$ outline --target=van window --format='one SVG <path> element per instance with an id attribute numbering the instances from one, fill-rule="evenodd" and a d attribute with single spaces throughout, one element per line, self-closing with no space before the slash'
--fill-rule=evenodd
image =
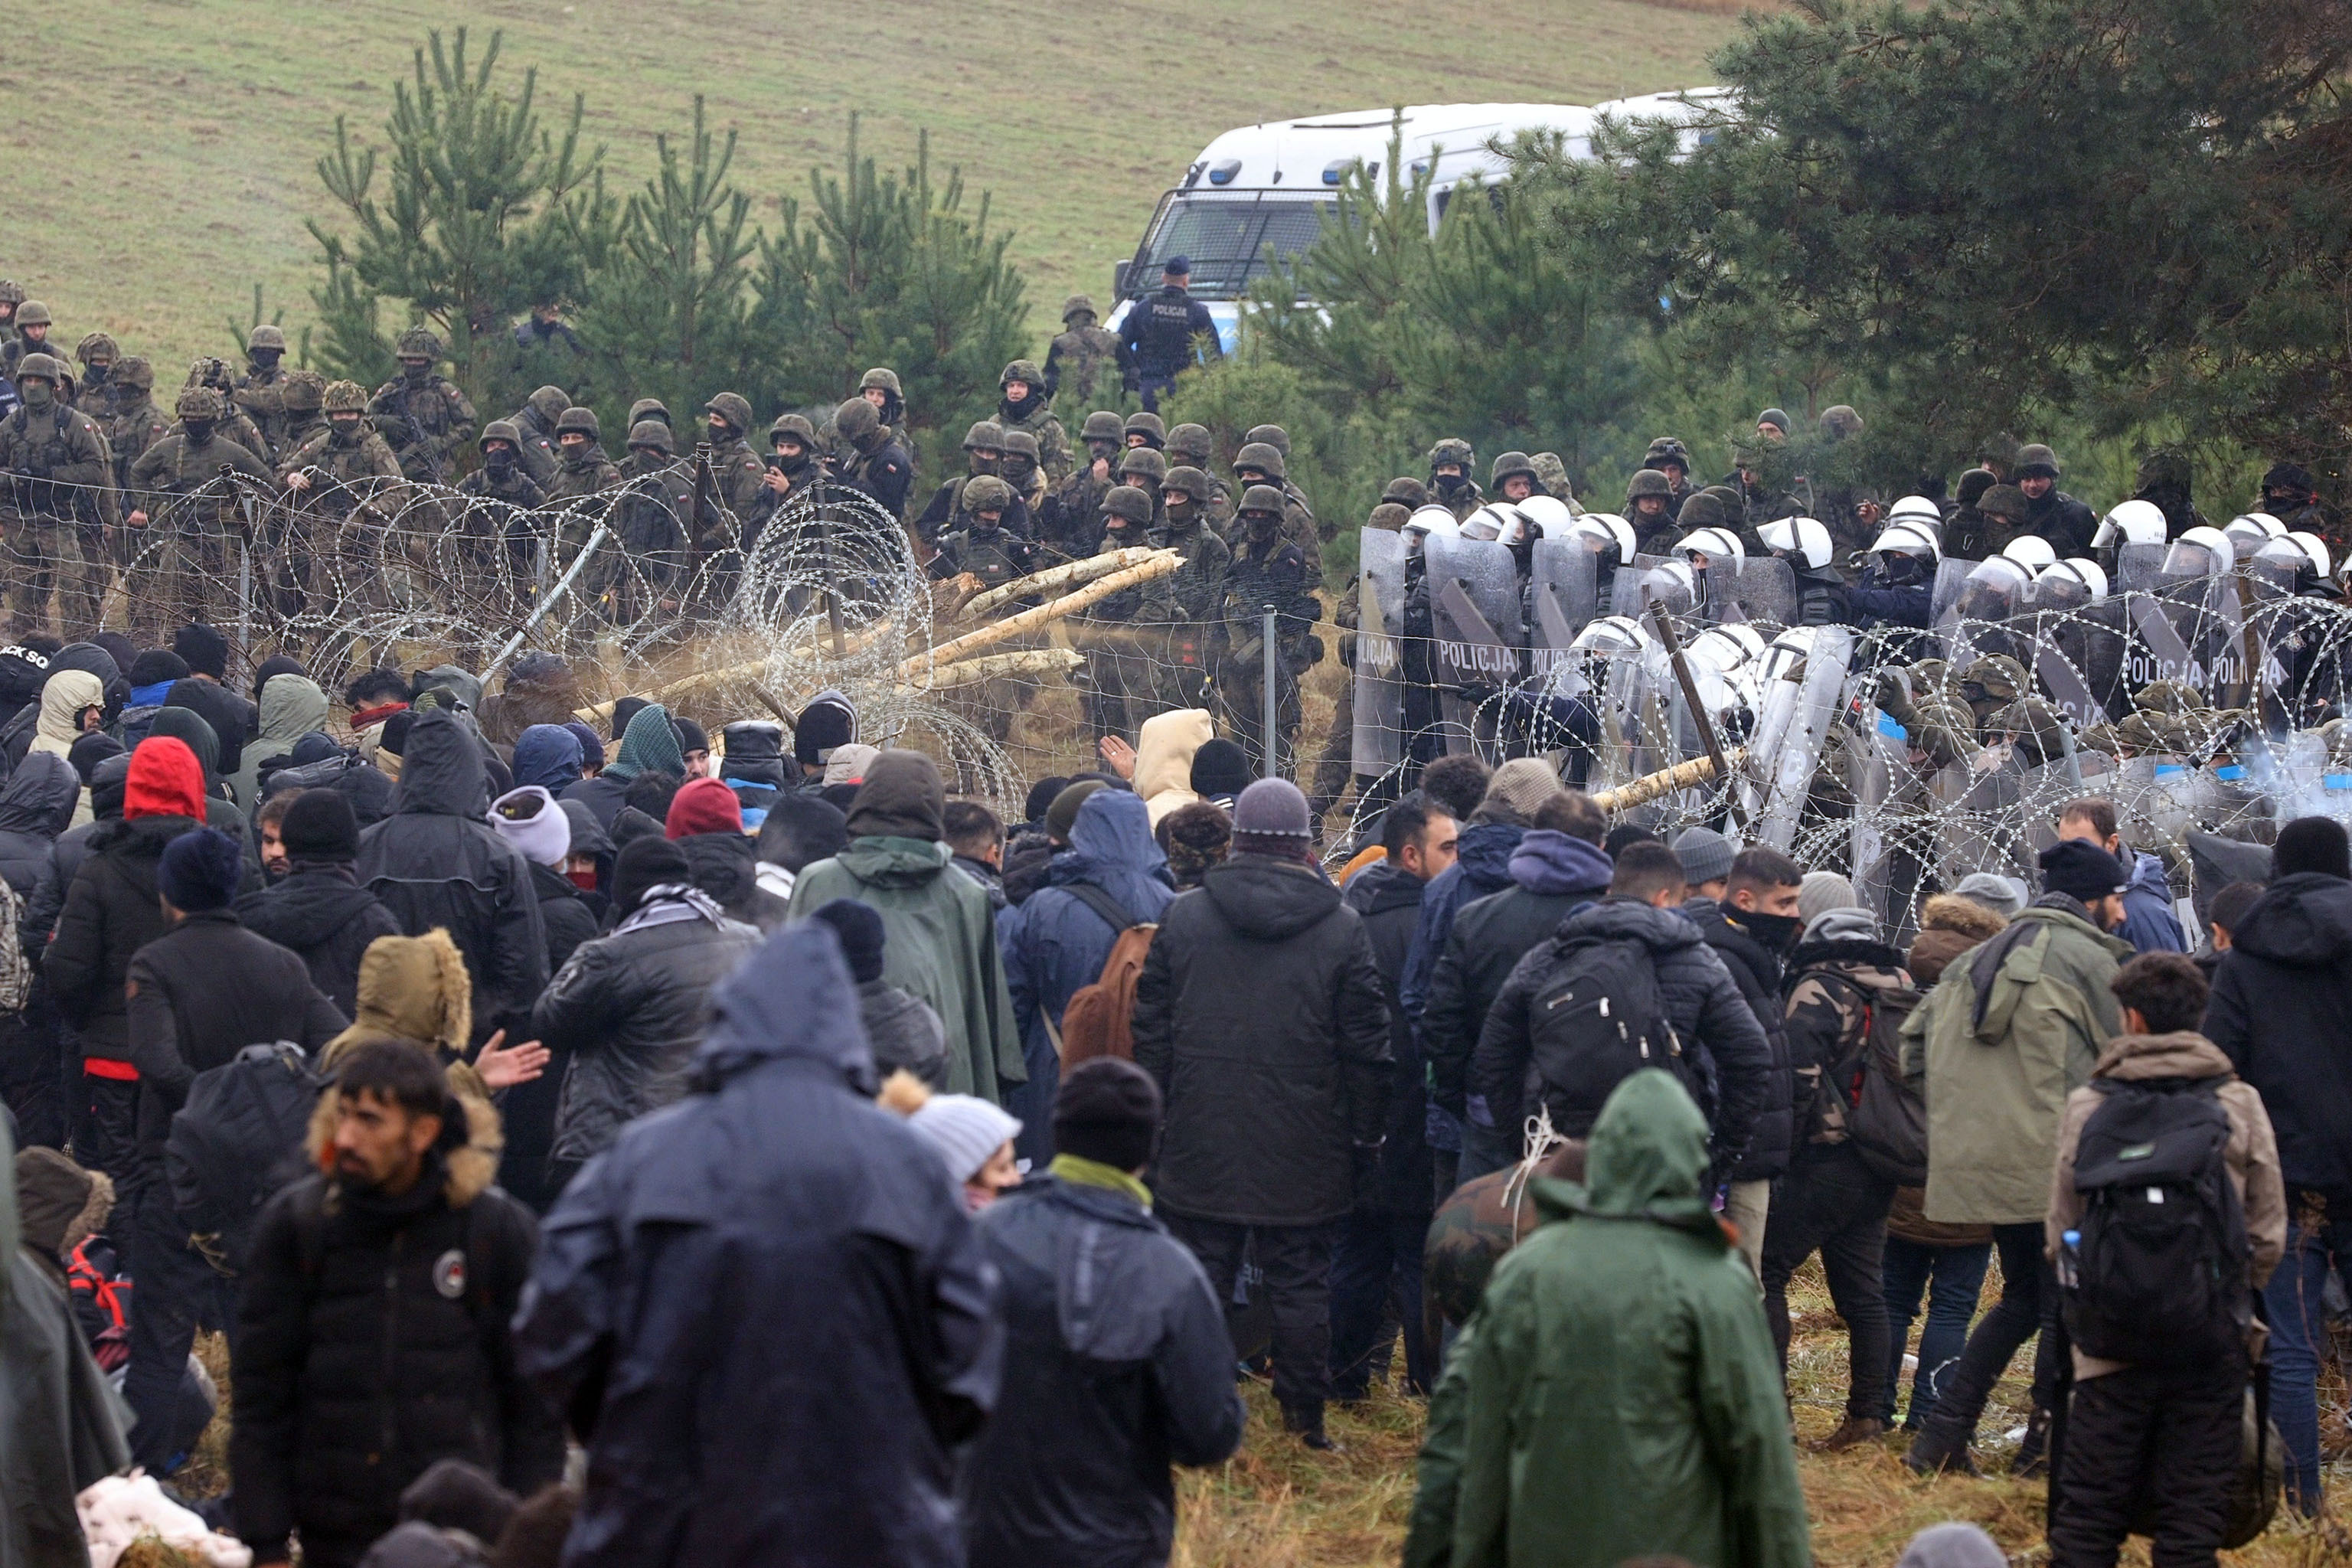
<path id="1" fill-rule="evenodd" d="M 1180 254 L 1192 261 L 1191 290 L 1197 298 L 1235 299 L 1266 270 L 1266 252 L 1286 260 L 1309 247 L 1318 236 L 1322 215 L 1335 206 L 1331 200 L 1288 198 L 1202 199 L 1180 191 L 1165 201 L 1129 274 L 1131 289 L 1139 294 L 1159 287 L 1162 262 Z"/>

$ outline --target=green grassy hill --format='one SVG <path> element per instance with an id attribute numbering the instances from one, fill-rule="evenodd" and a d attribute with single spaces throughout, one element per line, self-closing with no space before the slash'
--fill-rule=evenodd
<path id="1" fill-rule="evenodd" d="M 539 68 L 542 108 L 562 112 L 574 91 L 587 94 L 591 138 L 608 143 L 613 176 L 625 190 L 651 167 L 654 134 L 688 124 L 694 93 L 708 95 L 713 124 L 741 132 L 736 174 L 772 222 L 780 194 L 804 195 L 809 165 L 838 160 L 850 111 L 862 111 L 866 145 L 887 164 L 911 160 L 918 128 L 930 129 L 935 165 L 961 164 L 970 187 L 994 192 L 994 222 L 1014 227 L 1041 347 L 1066 291 L 1107 292 L 1112 262 L 1129 254 L 1158 195 L 1212 136 L 1237 123 L 1405 100 L 1592 100 L 1707 79 L 1704 57 L 1738 25 L 1707 0 L 1674 6 L 1625 0 L 1499 0 L 1433 13 L 1411 0 L 1202 0 L 1187 5 L 932 3 L 804 9 L 732 0 L 648 6 L 598 0 L 452 4 L 440 0 L 124 0 L 101 7 L 53 7 L 0 69 L 0 142 L 12 171 L 0 269 L 52 307 L 64 347 L 101 326 L 158 362 L 159 387 L 175 385 L 189 356 L 230 349 L 226 318 L 248 314 L 255 282 L 292 329 L 307 319 L 315 251 L 303 220 L 333 216 L 313 169 L 340 113 L 370 142 L 428 28 L 505 31 L 504 66 Z"/>

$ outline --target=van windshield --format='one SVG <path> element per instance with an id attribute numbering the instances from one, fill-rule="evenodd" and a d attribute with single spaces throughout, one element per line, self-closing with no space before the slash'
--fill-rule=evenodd
<path id="1" fill-rule="evenodd" d="M 1332 200 L 1307 196 L 1218 195 L 1179 190 L 1164 196 L 1129 272 L 1129 291 L 1139 296 L 1159 286 L 1162 263 L 1171 257 L 1183 255 L 1192 262 L 1190 291 L 1199 299 L 1234 300 L 1267 270 L 1267 253 L 1286 260 L 1307 247 L 1317 238 L 1322 214 L 1333 207 Z"/>

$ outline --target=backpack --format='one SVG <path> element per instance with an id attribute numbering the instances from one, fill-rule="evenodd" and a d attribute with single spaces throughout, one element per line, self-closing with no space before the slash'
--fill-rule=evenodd
<path id="1" fill-rule="evenodd" d="M 110 1373 L 128 1361 L 130 1352 L 128 1326 L 134 1282 L 119 1271 L 117 1255 L 104 1236 L 90 1236 L 79 1244 L 67 1260 L 68 1292 L 78 1323 L 100 1370 Z"/>
<path id="2" fill-rule="evenodd" d="M 1132 923 L 1127 911 L 1107 891 L 1088 884 L 1074 883 L 1063 888 L 1119 932 L 1097 981 L 1076 991 L 1066 1006 L 1057 1034 L 1064 1068 L 1100 1056 L 1133 1060 L 1131 1021 L 1138 980 L 1157 930 L 1156 923 Z"/>
<path id="3" fill-rule="evenodd" d="M 1704 1106 L 1702 1076 L 1665 1016 L 1654 960 L 1647 944 L 1638 939 L 1552 938 L 1554 963 L 1528 1003 L 1529 1045 L 1525 1104 L 1549 1107 L 1554 1130 L 1571 1139 L 1586 1137 L 1609 1095 L 1622 1079 L 1647 1067 L 1666 1069 Z"/>
<path id="4" fill-rule="evenodd" d="M 2092 1356 L 2152 1366 L 2197 1367 L 2242 1355 L 2252 1302 L 2247 1270 L 2251 1249 L 2242 1206 L 2225 1163 L 2231 1125 L 2218 1098 L 2219 1079 L 2139 1081 L 2095 1079 L 2091 1085 L 2104 1099 L 2081 1129 L 2073 1176 L 2082 1205 L 2074 1253 L 2059 1259 L 2064 1325 L 2074 1342 Z"/>
<path id="5" fill-rule="evenodd" d="M 29 1002 L 36 977 L 32 963 L 25 952 L 18 934 L 23 908 L 22 900 L 12 885 L 0 879 L 0 1012 L 12 1013 L 21 1011 Z"/>
<path id="6" fill-rule="evenodd" d="M 163 1154 L 173 1203 L 185 1223 L 232 1271 L 242 1269 L 258 1214 L 269 1196 L 303 1172 L 303 1142 L 324 1081 L 311 1071 L 300 1047 L 285 1041 L 247 1047 L 229 1062 L 195 1076 L 184 1104 L 173 1117 Z"/>
<path id="7" fill-rule="evenodd" d="M 1900 1186 L 1924 1186 L 1927 1173 L 1927 1115 L 1922 1097 L 1905 1082 L 1901 1063 L 1901 1032 L 1922 999 L 1916 988 L 1875 992 L 1865 1006 L 1865 1041 L 1857 1059 L 1847 1121 L 1848 1141 L 1872 1173 Z"/>

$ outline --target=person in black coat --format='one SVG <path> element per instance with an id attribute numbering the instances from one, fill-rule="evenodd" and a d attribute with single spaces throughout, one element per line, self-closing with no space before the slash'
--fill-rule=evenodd
<path id="1" fill-rule="evenodd" d="M 1190 260 L 1175 255 L 1163 263 L 1161 289 L 1136 300 L 1126 318 L 1118 338 L 1137 375 L 1137 385 L 1146 410 L 1157 412 L 1158 398 L 1172 389 L 1177 375 L 1195 363 L 1197 354 L 1213 360 L 1222 356 L 1216 327 L 1207 307 L 1189 295 Z"/>
<path id="2" fill-rule="evenodd" d="M 68 827 L 80 796 L 81 778 L 65 760 L 50 752 L 30 752 L 0 789 L 0 875 L 18 897 L 18 936 L 26 952 L 37 963 L 41 947 L 29 940 L 27 911 L 52 859 L 55 838 Z M 20 1146 L 62 1146 L 66 1140 L 66 1110 L 61 1100 L 58 1017 L 44 988 L 37 986 L 21 1009 L 0 1016 L 0 1100 L 16 1119 Z"/>
<path id="3" fill-rule="evenodd" d="M 520 1360 L 588 1448 L 587 1475 L 569 1568 L 694 1568 L 720 1563 L 826 1562 L 963 1568 L 950 1448 L 975 1435 L 996 1401 L 1004 1344 L 992 1270 L 935 1152 L 903 1119 L 871 1103 L 877 1085 L 853 986 L 831 926 L 806 920 L 775 933 L 719 990 L 688 1097 L 662 1115 L 636 1121 L 575 1181 L 548 1216 L 530 1300 L 515 1330 Z"/>
<path id="4" fill-rule="evenodd" d="M 393 816 L 362 834 L 355 879 L 389 909 L 405 934 L 419 935 L 436 927 L 446 929 L 465 958 L 473 989 L 473 1026 L 478 1037 L 520 1019 L 547 984 L 545 936 L 527 860 L 484 820 L 490 798 L 480 749 L 454 715 L 436 708 L 417 716 L 405 737 L 397 809 Z"/>
<path id="5" fill-rule="evenodd" d="M 130 1052 L 139 1076 L 135 1176 L 123 1194 L 134 1206 L 129 1235 L 130 1270 L 140 1283 L 123 1393 L 139 1419 L 129 1436 L 134 1458 L 154 1475 L 169 1473 L 181 1378 L 199 1321 L 224 1322 L 231 1314 L 228 1284 L 175 1205 L 164 1166 L 164 1147 L 174 1112 L 184 1103 L 196 1075 L 225 1065 L 249 1045 L 289 1040 L 313 1054 L 347 1026 L 348 1016 L 312 985 L 300 957 L 242 927 L 229 906 L 241 872 L 241 853 L 225 835 L 205 828 L 173 838 L 158 860 L 157 885 L 172 930 L 137 950 L 128 971 Z"/>
<path id="6" fill-rule="evenodd" d="M 1003 1384 L 995 1416 L 973 1447 L 959 1481 L 973 1568 L 1158 1568 L 1167 1561 L 1175 1528 L 1171 1465 L 1206 1466 L 1226 1459 L 1239 1445 L 1246 1416 L 1233 1377 L 1234 1352 L 1220 1303 L 1197 1259 L 1154 1218 L 1139 1175 L 1150 1162 L 1161 1101 L 1150 1076 L 1130 1063 L 1107 1057 L 1078 1064 L 1059 1086 L 1052 1116 L 1057 1154 L 1047 1173 L 1008 1190 L 978 1222 L 985 1253 L 1002 1279 L 1001 1310 L 1008 1332 Z"/>
<path id="7" fill-rule="evenodd" d="M 354 1012 L 360 963 L 369 945 L 381 936 L 404 934 L 390 910 L 369 890 L 358 886 L 353 873 L 360 827 L 346 795 L 331 787 L 304 789 L 289 806 L 279 826 L 279 838 L 289 856 L 289 871 L 278 884 L 247 893 L 236 901 L 236 915 L 247 930 L 296 953 L 305 963 L 311 983 L 348 1017 Z"/>
<path id="8" fill-rule="evenodd" d="M 246 814 L 231 803 L 229 787 L 224 783 L 217 763 L 220 749 L 216 731 L 204 716 L 184 706 L 169 703 L 157 710 L 151 723 L 151 736 L 171 736 L 184 742 L 196 757 L 203 771 L 204 824 L 226 834 L 241 844 L 249 868 L 244 884 L 248 889 L 262 883 L 257 834 L 250 829 Z"/>
<path id="9" fill-rule="evenodd" d="M 540 906 L 551 975 L 558 972 L 582 942 L 596 938 L 603 927 L 599 910 L 586 900 L 567 874 L 581 833 L 571 814 L 543 785 L 522 785 L 503 795 L 492 804 L 488 822 L 529 862 L 531 889 Z M 582 814 L 593 827 L 583 805 Z"/>
<path id="10" fill-rule="evenodd" d="M 81 778 L 63 757 L 47 752 L 28 753 L 0 788 L 0 874 L 22 900 L 30 898 L 56 838 L 68 829 L 79 802 Z"/>
<path id="11" fill-rule="evenodd" d="M 164 704 L 194 710 L 210 723 L 220 740 L 216 768 L 224 776 L 238 773 L 246 742 L 258 736 L 258 709 L 253 701 L 224 684 L 227 648 L 226 640 L 214 627 L 190 625 L 175 633 L 173 650 L 189 666 L 190 676 L 174 683 L 165 694 Z"/>
<path id="12" fill-rule="evenodd" d="M 232 1343 L 234 1526 L 262 1568 L 287 1563 L 289 1535 L 299 1532 L 305 1568 L 349 1568 L 397 1521 L 399 1495 L 437 1460 L 455 1458 L 482 1468 L 520 1496 L 559 1479 L 565 1457 L 562 1428 L 549 1406 L 518 1373 L 510 1330 L 538 1241 L 530 1212 L 495 1188 L 497 1118 L 486 1101 L 457 1099 L 432 1055 L 410 1041 L 370 1038 L 349 1048 L 311 1125 L 310 1152 L 333 1163 L 276 1194 L 259 1217 Z"/>
<path id="13" fill-rule="evenodd" d="M 719 903 L 731 918 L 770 931 L 783 921 L 789 900 L 760 887 L 755 843 L 744 834 L 741 809 L 734 790 L 715 779 L 688 780 L 672 796 L 665 814 L 664 835 L 686 855 L 691 882 Z"/>
<path id="14" fill-rule="evenodd" d="M 93 821 L 65 830 L 55 839 L 28 894 L 18 930 L 26 953 L 40 962 L 77 870 L 89 854 L 90 839 L 109 824 L 121 821 L 131 762 L 131 753 L 122 752 L 101 761 L 93 770 L 89 784 Z"/>
<path id="15" fill-rule="evenodd" d="M 1392 1068 L 1386 1004 L 1369 933 L 1316 864 L 1307 801 L 1294 784 L 1271 778 L 1251 785 L 1236 803 L 1233 856 L 1167 908 L 1139 980 L 1132 1025 L 1135 1060 L 1156 1079 L 1167 1101 L 1167 1126 L 1153 1184 L 1171 1231 L 1199 1256 L 1222 1300 L 1230 1300 L 1244 1251 L 1252 1246 L 1272 1304 L 1275 1393 L 1288 1427 L 1312 1447 L 1328 1447 L 1322 1419 L 1327 1396 L 1331 1247 L 1360 1189 L 1376 1178 Z"/>
<path id="16" fill-rule="evenodd" d="M 1335 1244 L 1331 1271 L 1332 1335 L 1330 1356 L 1332 1394 L 1342 1401 L 1360 1400 L 1390 1361 L 1390 1340 L 1383 1331 L 1393 1294 L 1403 1335 L 1407 1389 L 1423 1394 L 1434 1381 L 1435 1369 L 1421 1311 L 1423 1241 L 1434 1205 L 1434 1170 L 1425 1134 L 1426 1094 L 1423 1056 L 1396 994 L 1417 923 L 1425 882 L 1452 863 L 1459 825 L 1417 790 L 1390 807 L 1381 819 L 1386 858 L 1360 871 L 1344 888 L 1343 901 L 1360 915 L 1370 940 L 1389 1015 L 1392 1073 L 1379 1178 L 1349 1215 Z"/>
<path id="17" fill-rule="evenodd" d="M 759 944 L 757 929 L 727 918 L 714 900 L 690 884 L 687 859 L 675 844 L 646 837 L 623 850 L 616 871 L 614 902 L 621 922 L 610 935 L 581 944 L 536 1004 L 531 1017 L 533 1035 L 565 1062 L 554 1124 L 552 1183 L 560 1187 L 577 1165 L 609 1148 L 624 1124 L 675 1100 L 685 1092 L 688 1068 L 709 1019 L 710 992 Z"/>

